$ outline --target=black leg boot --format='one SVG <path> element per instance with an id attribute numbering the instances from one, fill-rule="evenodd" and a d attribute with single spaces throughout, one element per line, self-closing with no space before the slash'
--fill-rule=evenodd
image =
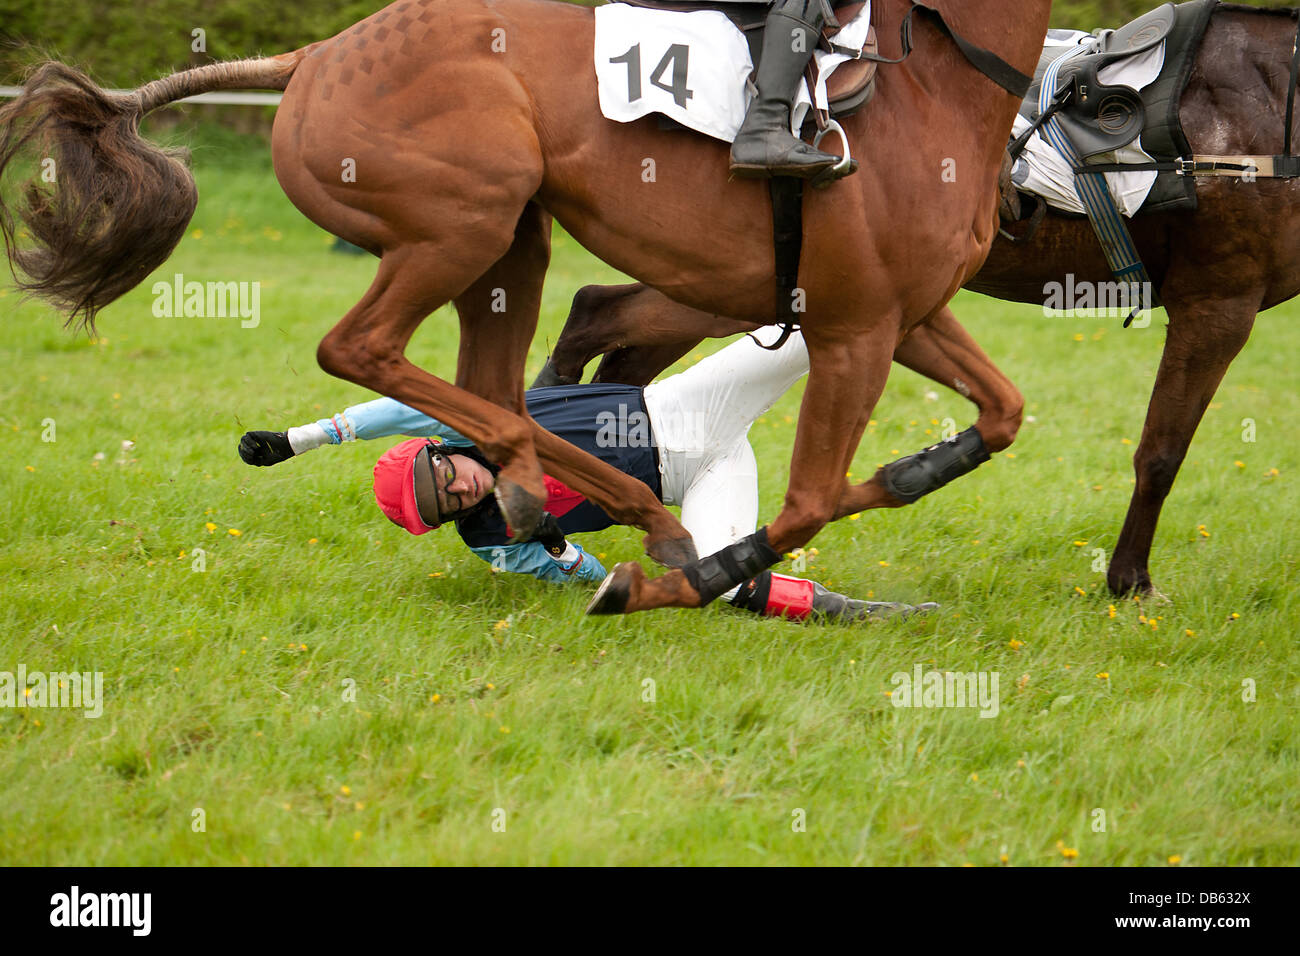
<path id="1" fill-rule="evenodd" d="M 757 94 L 731 148 L 731 174 L 741 178 L 768 178 L 777 175 L 808 179 L 818 176 L 840 161 L 840 157 L 820 151 L 793 136 L 790 130 L 792 105 L 805 69 L 814 52 L 820 33 L 826 22 L 822 0 L 778 0 L 767 17 L 760 62 L 756 80 Z"/>

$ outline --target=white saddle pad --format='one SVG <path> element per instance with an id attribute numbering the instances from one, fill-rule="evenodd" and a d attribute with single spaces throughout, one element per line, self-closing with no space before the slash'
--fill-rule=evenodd
<path id="1" fill-rule="evenodd" d="M 744 118 L 750 97 L 746 81 L 753 69 L 746 38 L 721 11 L 683 13 L 646 9 L 619 2 L 596 7 L 594 55 L 601 111 L 607 119 L 628 123 L 652 113 L 662 113 L 684 126 L 729 143 L 733 141 Z M 837 45 L 861 49 L 870 26 L 869 4 L 834 38 Z M 850 57 L 816 51 L 820 77 L 816 94 L 819 108 L 828 109 L 826 81 L 832 71 Z M 792 130 L 798 130 L 812 102 L 805 80 L 801 85 L 792 119 Z"/>
<path id="2" fill-rule="evenodd" d="M 1079 198 L 1071 164 L 1035 130 L 1013 169 L 1012 178 L 1018 188 L 1044 199 L 1051 207 L 1085 215 L 1086 210 Z M 1164 62 L 1165 46 L 1163 42 L 1147 50 L 1114 62 L 1098 71 L 1098 80 L 1109 85 L 1126 85 L 1140 91 L 1158 78 Z M 1154 170 L 1103 174 L 1118 209 L 1125 217 L 1132 217 L 1145 201 L 1158 175 Z M 1119 150 L 1099 155 L 1094 161 L 1100 163 L 1142 163 L 1152 161 L 1152 157 L 1142 149 L 1140 136 L 1133 143 Z M 1043 50 L 1064 53 L 1071 47 L 1091 41 L 1091 35 L 1077 31 L 1050 30 Z M 1017 114 L 1013 128 L 1013 137 L 1021 134 L 1031 123 Z"/>

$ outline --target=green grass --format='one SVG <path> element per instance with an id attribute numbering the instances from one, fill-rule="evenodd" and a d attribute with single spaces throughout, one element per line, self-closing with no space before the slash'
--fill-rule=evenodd
<path id="1" fill-rule="evenodd" d="M 5 436 L 0 478 L 0 671 L 102 670 L 107 700 L 97 721 L 70 710 L 0 709 L 0 864 L 410 863 L 812 864 L 1062 865 L 1079 864 L 1285 864 L 1297 862 L 1297 525 L 1297 305 L 1265 314 L 1208 412 L 1159 526 L 1152 573 L 1173 604 L 1142 609 L 1107 596 L 1091 550 L 1112 548 L 1129 498 L 1133 454 L 1162 342 L 1161 326 L 1124 332 L 1116 319 L 1045 318 L 1038 310 L 961 294 L 955 310 L 1026 395 L 1028 421 L 1011 453 L 908 509 L 846 520 L 821 533 L 807 574 L 854 596 L 942 602 L 927 621 L 813 627 L 752 618 L 725 608 L 585 620 L 588 592 L 495 575 L 448 533 L 413 539 L 382 519 L 369 493 L 370 467 L 384 445 L 326 448 L 271 470 L 247 468 L 234 452 L 242 430 L 299 424 L 369 397 L 315 367 L 314 345 L 369 284 L 373 260 L 341 255 L 283 199 L 260 144 L 222 139 L 195 154 L 202 199 L 189 235 L 158 277 L 260 281 L 262 321 L 154 318 L 149 281 L 103 313 L 98 341 L 67 334 L 45 307 L 0 298 L 0 433 Z M 942 419 L 973 420 L 961 399 L 897 368 L 855 462 L 856 474 L 930 443 Z M 1001 712 L 893 708 L 890 675 L 917 665 L 1000 673 Z M 558 233 L 540 329 L 527 369 L 534 375 L 578 285 L 621 278 Z M 753 429 L 765 517 L 775 516 L 784 487 L 799 395 L 789 394 Z M 415 337 L 412 357 L 443 376 L 454 371 L 455 316 L 443 309 Z M 619 528 L 582 541 L 609 564 L 641 556 L 638 535 Z M 1258 441 L 1242 442 L 1242 419 L 1255 419 Z M 1255 681 L 1257 700 L 1242 701 L 1244 679 Z M 195 547 L 206 551 L 206 571 L 193 571 Z"/>

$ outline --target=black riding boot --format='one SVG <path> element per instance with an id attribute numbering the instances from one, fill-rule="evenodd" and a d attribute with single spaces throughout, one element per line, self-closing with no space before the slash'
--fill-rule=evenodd
<path id="1" fill-rule="evenodd" d="M 761 58 L 756 77 L 757 93 L 732 146 L 730 171 L 739 178 L 767 178 L 778 175 L 812 179 L 840 161 L 839 157 L 815 149 L 791 134 L 791 109 L 804 71 L 815 50 L 816 43 L 826 22 L 823 0 L 778 0 L 767 16 Z"/>

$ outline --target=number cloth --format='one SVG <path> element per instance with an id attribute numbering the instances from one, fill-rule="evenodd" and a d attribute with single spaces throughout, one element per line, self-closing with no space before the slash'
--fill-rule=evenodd
<path id="1" fill-rule="evenodd" d="M 754 69 L 745 37 L 723 13 L 714 10 L 685 13 L 639 8 L 618 2 L 597 7 L 594 53 L 601 112 L 607 119 L 627 123 L 657 112 L 687 127 L 728 143 L 733 142 L 745 116 L 750 97 L 746 81 Z M 869 31 L 870 3 L 835 36 L 835 44 L 860 49 Z M 850 57 L 820 50 L 815 51 L 819 70 L 817 101 L 819 108 L 828 109 L 827 77 Z M 801 82 L 792 116 L 792 131 L 797 134 L 812 103 L 805 80 Z"/>

